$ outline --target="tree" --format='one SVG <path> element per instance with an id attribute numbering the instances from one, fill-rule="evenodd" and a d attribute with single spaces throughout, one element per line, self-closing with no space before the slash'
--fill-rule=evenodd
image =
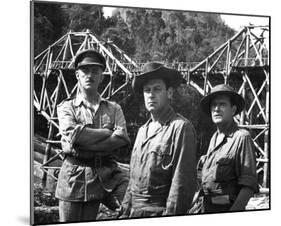
<path id="1" fill-rule="evenodd" d="M 101 35 L 103 31 L 106 19 L 105 19 L 103 15 L 102 6 L 93 5 L 75 4 L 69 4 L 64 6 L 65 12 L 67 18 L 68 24 L 67 29 L 75 31 L 85 31 L 86 29 L 90 29 L 93 33 L 97 35 Z"/>
<path id="2" fill-rule="evenodd" d="M 107 19 L 106 22 L 108 26 L 104 31 L 101 37 L 103 40 L 110 40 L 120 48 L 127 54 L 131 56 L 134 54 L 135 50 L 135 43 L 133 38 L 126 23 L 123 20 L 120 15 L 120 12 L 116 12 L 112 17 Z"/>
<path id="3" fill-rule="evenodd" d="M 61 5 L 57 4 L 42 2 L 35 2 L 34 5 L 34 54 L 36 55 L 45 49 L 61 36 L 63 35 L 63 29 L 65 25 L 65 19 L 64 14 L 62 10 Z"/>

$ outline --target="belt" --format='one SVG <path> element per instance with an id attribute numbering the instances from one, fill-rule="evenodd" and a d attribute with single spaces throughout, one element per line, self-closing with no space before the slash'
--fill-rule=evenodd
<path id="1" fill-rule="evenodd" d="M 104 166 L 112 166 L 117 163 L 113 160 L 112 156 L 95 156 L 94 158 L 88 159 L 83 159 L 75 157 L 68 155 L 66 158 L 66 160 L 74 165 L 84 166 L 89 167 L 100 168 Z"/>
<path id="2" fill-rule="evenodd" d="M 225 194 L 226 195 L 204 195 L 204 200 L 211 204 L 218 205 L 231 205 L 233 201 L 231 200 L 229 195 Z"/>
<path id="3" fill-rule="evenodd" d="M 166 195 L 145 195 L 138 193 L 132 192 L 132 202 L 134 206 L 139 208 L 141 207 L 150 206 L 159 207 L 164 206 L 166 205 L 166 201 L 167 197 Z"/>
<path id="4" fill-rule="evenodd" d="M 163 216 L 164 213 L 166 209 L 165 206 L 153 206 L 145 205 L 147 206 L 139 207 L 132 207 L 131 209 L 130 216 L 128 217 L 133 218 L 147 217 L 158 216 Z"/>

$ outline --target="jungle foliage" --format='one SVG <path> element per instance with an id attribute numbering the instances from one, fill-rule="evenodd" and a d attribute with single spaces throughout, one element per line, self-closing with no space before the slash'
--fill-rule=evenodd
<path id="1" fill-rule="evenodd" d="M 211 53 L 222 43 L 234 35 L 234 31 L 225 24 L 219 14 L 207 13 L 160 10 L 154 10 L 142 8 L 116 8 L 113 12 L 112 17 L 105 17 L 103 11 L 103 7 L 98 5 L 72 4 L 64 4 L 40 2 L 34 3 L 34 52 L 35 56 L 45 49 L 63 35 L 70 30 L 75 31 L 84 31 L 88 29 L 96 35 L 101 40 L 105 41 L 109 39 L 122 49 L 133 59 L 138 62 L 145 62 L 153 60 L 172 62 L 196 62 L 201 60 Z"/>

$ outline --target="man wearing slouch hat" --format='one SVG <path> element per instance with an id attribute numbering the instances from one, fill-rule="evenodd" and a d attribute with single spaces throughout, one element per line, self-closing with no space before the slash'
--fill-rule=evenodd
<path id="1" fill-rule="evenodd" d="M 207 154 L 201 157 L 198 163 L 198 170 L 200 170 L 202 175 L 201 181 L 202 189 L 203 203 L 201 212 L 205 213 L 239 211 L 244 210 L 251 196 L 258 191 L 258 185 L 256 171 L 256 165 L 255 154 L 253 148 L 253 144 L 250 133 L 247 130 L 239 128 L 235 122 L 233 117 L 238 114 L 243 110 L 245 103 L 243 97 L 234 91 L 233 88 L 227 85 L 222 84 L 216 86 L 211 90 L 210 94 L 202 98 L 200 104 L 202 111 L 211 117 L 213 122 L 216 126 L 217 130 L 213 135 L 210 141 Z"/>
<path id="2" fill-rule="evenodd" d="M 179 114 L 175 113 L 170 104 L 170 98 L 172 97 L 173 87 L 177 87 L 181 83 L 182 79 L 180 72 L 166 67 L 160 63 L 152 62 L 144 65 L 143 73 L 135 76 L 132 85 L 135 92 L 138 96 L 143 96 L 146 110 L 150 113 L 150 118 L 144 125 L 140 127 L 133 147 L 130 164 L 130 178 L 128 187 L 122 204 L 123 212 L 122 218 L 127 218 L 157 216 L 186 214 L 187 209 L 189 208 L 196 188 L 196 172 L 195 161 L 196 144 L 195 131 L 190 121 Z"/>

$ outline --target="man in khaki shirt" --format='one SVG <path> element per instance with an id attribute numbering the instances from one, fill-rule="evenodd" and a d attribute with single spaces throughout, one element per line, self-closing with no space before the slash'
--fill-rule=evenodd
<path id="1" fill-rule="evenodd" d="M 196 172 L 195 161 L 196 144 L 195 131 L 190 121 L 175 112 L 170 104 L 170 100 L 172 93 L 172 87 L 178 86 L 182 79 L 181 74 L 176 70 L 165 67 L 161 64 L 153 62 L 154 63 L 148 63 L 144 66 L 143 73 L 135 77 L 133 83 L 133 88 L 136 94 L 143 95 L 145 106 L 150 115 L 150 119 L 139 129 L 132 152 L 130 166 L 130 178 L 128 187 L 122 204 L 123 210 L 123 218 L 186 214 L 187 209 L 189 208 L 196 188 Z"/>
<path id="2" fill-rule="evenodd" d="M 61 168 L 56 189 L 56 196 L 59 200 L 59 213 L 61 222 L 74 222 L 95 220 L 101 202 L 105 204 L 112 209 L 119 209 L 118 201 L 122 201 L 128 182 L 128 178 L 126 174 L 119 169 L 112 155 L 115 150 L 120 147 L 129 144 L 129 140 L 126 128 L 126 122 L 121 108 L 117 103 L 109 101 L 101 97 L 98 92 L 98 88 L 103 78 L 103 72 L 106 67 L 106 62 L 104 57 L 99 53 L 93 50 L 85 50 L 77 55 L 75 59 L 75 72 L 78 83 L 78 94 L 63 101 L 57 108 L 61 136 L 62 149 L 66 156 Z"/>
<path id="3" fill-rule="evenodd" d="M 201 101 L 201 108 L 207 115 L 211 116 L 213 122 L 216 126 L 217 130 L 211 139 L 207 154 L 201 157 L 198 164 L 198 168 L 202 174 L 201 182 L 203 191 L 203 207 L 202 212 L 207 213 L 218 212 L 239 211 L 244 210 L 251 196 L 258 191 L 258 185 L 256 171 L 256 163 L 252 140 L 250 134 L 247 130 L 238 128 L 234 121 L 233 117 L 241 112 L 244 107 L 244 100 L 241 95 L 237 94 L 230 86 L 222 84 L 214 87 L 209 95 L 205 96 Z"/>

